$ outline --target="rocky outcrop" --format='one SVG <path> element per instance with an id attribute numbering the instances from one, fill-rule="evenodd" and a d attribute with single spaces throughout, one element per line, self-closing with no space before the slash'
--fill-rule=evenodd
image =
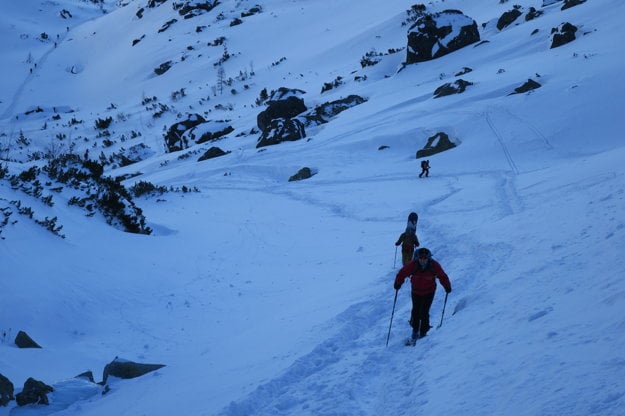
<path id="1" fill-rule="evenodd" d="M 116 357 L 113 361 L 106 365 L 103 372 L 103 385 L 107 382 L 109 376 L 112 376 L 124 379 L 129 379 L 141 376 L 148 373 L 159 369 L 166 366 L 159 364 L 146 364 L 120 359 Z"/>
<path id="2" fill-rule="evenodd" d="M 497 29 L 502 30 L 506 27 L 512 24 L 518 17 L 522 15 L 522 12 L 519 10 L 521 6 L 517 6 L 513 8 L 513 9 L 503 13 L 498 20 L 496 25 Z"/>
<path id="3" fill-rule="evenodd" d="M 531 79 L 528 79 L 524 84 L 519 87 L 515 88 L 514 92 L 509 94 L 510 95 L 524 93 L 541 87 L 541 84 Z"/>
<path id="4" fill-rule="evenodd" d="M 466 89 L 467 86 L 473 85 L 473 83 L 466 81 L 462 79 L 459 79 L 452 83 L 447 83 L 437 88 L 434 93 L 434 98 L 437 98 L 450 95 L 463 93 Z"/>
<path id="5" fill-rule="evenodd" d="M 16 345 L 20 348 L 41 348 L 41 346 L 32 339 L 27 333 L 23 331 L 19 331 L 14 341 Z"/>
<path id="6" fill-rule="evenodd" d="M 294 141 L 306 137 L 304 124 L 301 120 L 294 118 L 307 110 L 303 100 L 300 96 L 304 94 L 304 91 L 296 89 L 290 89 L 282 87 L 272 93 L 267 102 L 267 108 L 257 115 L 257 123 L 258 127 L 261 131 L 261 136 L 258 141 L 256 148 L 278 144 L 285 141 Z"/>
<path id="7" fill-rule="evenodd" d="M 458 10 L 445 10 L 445 11 L 433 14 L 426 13 L 417 19 L 408 31 L 408 40 L 406 62 L 408 64 L 427 61 L 443 56 L 466 46 L 480 41 L 478 27 L 475 21 Z"/>
<path id="8" fill-rule="evenodd" d="M 577 6 L 586 2 L 586 0 L 564 0 L 564 3 L 561 9 L 561 10 L 565 10 L 572 7 Z"/>
<path id="9" fill-rule="evenodd" d="M 49 401 L 47 395 L 55 390 L 50 386 L 41 381 L 32 378 L 28 378 L 25 383 L 22 391 L 15 396 L 16 401 L 19 406 L 23 406 L 29 404 L 35 404 L 48 405 Z"/>
<path id="10" fill-rule="evenodd" d="M 196 126 L 207 121 L 199 114 L 188 114 L 185 120 L 175 123 L 170 127 L 165 135 L 165 142 L 168 153 L 181 150 L 187 148 L 189 144 L 188 139 L 185 135 L 186 132 Z"/>
<path id="11" fill-rule="evenodd" d="M 269 128 L 272 120 L 279 119 L 289 119 L 297 116 L 307 110 L 303 100 L 300 96 L 305 92 L 301 90 L 280 87 L 277 92 L 273 92 L 267 103 L 267 108 L 258 114 L 257 119 L 257 127 L 263 132 Z"/>
<path id="12" fill-rule="evenodd" d="M 366 99 L 357 95 L 349 95 L 348 97 L 337 100 L 324 103 L 316 107 L 311 111 L 303 116 L 306 121 L 306 126 L 325 124 L 340 113 L 348 109 L 361 104 L 367 101 Z"/>
<path id="13" fill-rule="evenodd" d="M 562 23 L 558 28 L 553 28 L 551 32 L 552 38 L 551 49 L 562 46 L 575 40 L 578 28 L 570 23 Z"/>
<path id="14" fill-rule="evenodd" d="M 218 147 L 212 146 L 214 147 L 209 148 L 203 155 L 198 158 L 198 162 L 218 157 L 223 156 L 229 153 L 224 151 Z"/>
<path id="15" fill-rule="evenodd" d="M 417 151 L 416 156 L 417 159 L 426 157 L 451 149 L 457 146 L 451 141 L 446 133 L 442 132 L 439 132 L 429 138 L 425 146 L 421 149 Z"/>
<path id="16" fill-rule="evenodd" d="M 258 148 L 278 144 L 285 141 L 295 141 L 306 137 L 305 128 L 303 122 L 298 119 L 283 119 L 281 118 L 272 120 L 269 125 L 262 133 L 256 146 Z"/>

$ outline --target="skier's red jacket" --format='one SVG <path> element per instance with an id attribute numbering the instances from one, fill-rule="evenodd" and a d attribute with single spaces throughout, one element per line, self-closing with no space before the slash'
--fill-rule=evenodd
<path id="1" fill-rule="evenodd" d="M 447 292 L 451 292 L 451 284 L 449 278 L 439 263 L 435 260 L 430 258 L 425 267 L 421 267 L 417 258 L 411 261 L 398 271 L 395 281 L 395 288 L 399 288 L 403 283 L 406 277 L 411 276 L 412 293 L 419 295 L 425 295 L 434 293 L 436 289 L 436 283 L 435 279 L 438 278 L 440 282 Z"/>

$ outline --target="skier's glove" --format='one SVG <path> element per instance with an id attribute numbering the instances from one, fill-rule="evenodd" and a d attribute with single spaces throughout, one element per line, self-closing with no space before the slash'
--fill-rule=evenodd
<path id="1" fill-rule="evenodd" d="M 400 289 L 401 288 L 401 284 L 399 283 L 395 283 L 394 286 L 394 288 L 396 291 Z"/>
<path id="2" fill-rule="evenodd" d="M 449 288 L 445 288 L 445 290 L 447 294 L 451 293 L 452 290 L 451 287 Z"/>

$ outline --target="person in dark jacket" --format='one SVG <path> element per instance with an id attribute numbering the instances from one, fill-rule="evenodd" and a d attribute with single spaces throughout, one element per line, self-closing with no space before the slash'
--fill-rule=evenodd
<path id="1" fill-rule="evenodd" d="M 420 179 L 424 174 L 426 178 L 427 177 L 429 176 L 429 168 L 430 170 L 429 160 L 424 160 L 422 161 L 421 162 L 421 166 L 422 170 L 420 174 L 419 175 Z"/>
<path id="2" fill-rule="evenodd" d="M 410 277 L 412 293 L 412 307 L 410 323 L 413 329 L 411 340 L 415 340 L 419 337 L 424 337 L 430 329 L 429 313 L 434 297 L 437 285 L 436 278 L 444 288 L 447 294 L 451 292 L 451 284 L 448 276 L 438 262 L 432 258 L 430 250 L 426 248 L 418 249 L 414 260 L 405 265 L 397 274 L 395 279 L 394 286 L 395 290 L 399 290 L 404 282 L 405 278 Z"/>
<path id="3" fill-rule="evenodd" d="M 401 243 L 402 249 L 402 266 L 404 266 L 408 263 L 413 259 L 414 251 L 417 246 L 418 248 L 420 244 L 416 232 L 416 228 L 418 219 L 418 215 L 414 212 L 411 212 L 409 215 L 405 231 L 401 234 L 395 244 L 395 246 L 399 246 Z"/>

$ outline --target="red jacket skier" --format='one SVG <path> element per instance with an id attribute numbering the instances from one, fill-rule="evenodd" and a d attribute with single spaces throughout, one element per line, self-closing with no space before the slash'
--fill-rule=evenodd
<path id="1" fill-rule="evenodd" d="M 436 290 L 436 279 L 438 279 L 447 293 L 451 293 L 451 284 L 448 276 L 438 262 L 431 258 L 431 252 L 426 248 L 421 248 L 417 250 L 417 254 L 414 259 L 407 264 L 397 273 L 394 284 L 395 291 L 400 289 L 406 277 L 410 276 L 412 292 L 412 310 L 410 323 L 413 329 L 412 338 L 415 341 L 419 336 L 424 337 L 430 329 L 429 316 L 429 312 Z"/>

